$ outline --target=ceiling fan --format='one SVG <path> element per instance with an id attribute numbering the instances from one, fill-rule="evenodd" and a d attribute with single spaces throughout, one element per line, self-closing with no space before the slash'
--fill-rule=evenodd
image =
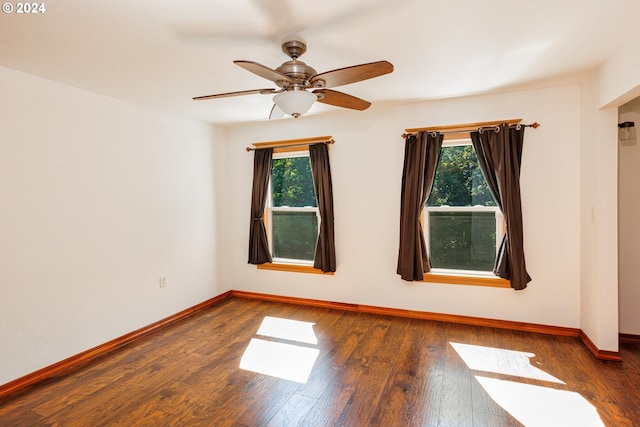
<path id="1" fill-rule="evenodd" d="M 329 88 L 350 84 L 391 73 L 394 65 L 386 61 L 377 61 L 333 70 L 317 74 L 316 70 L 298 59 L 306 50 L 306 43 L 299 38 L 291 38 L 283 42 L 281 50 L 292 59 L 273 69 L 253 61 L 235 60 L 235 64 L 259 76 L 274 82 L 279 88 L 255 89 L 194 97 L 193 100 L 203 100 L 251 94 L 276 94 L 273 98 L 274 103 L 269 118 L 275 118 L 282 115 L 287 114 L 296 118 L 308 111 L 315 101 L 339 107 L 357 110 L 365 110 L 372 104 L 367 101 Z"/>

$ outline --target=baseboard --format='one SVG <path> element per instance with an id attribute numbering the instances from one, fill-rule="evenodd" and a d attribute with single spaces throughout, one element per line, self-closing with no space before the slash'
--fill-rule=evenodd
<path id="1" fill-rule="evenodd" d="M 619 340 L 620 342 L 629 343 L 640 343 L 640 335 L 630 334 L 620 333 L 619 336 Z"/>
<path id="2" fill-rule="evenodd" d="M 544 325 L 466 316 L 417 311 L 348 303 L 343 303 L 320 300 L 273 295 L 231 290 L 232 297 L 236 297 L 311 306 L 386 315 L 409 318 L 438 321 L 515 330 L 564 336 L 579 337 L 580 329 Z"/>
<path id="3" fill-rule="evenodd" d="M 387 315 L 437 321 L 498 328 L 547 334 L 563 336 L 577 337 L 597 359 L 604 361 L 623 362 L 619 352 L 599 350 L 583 331 L 579 329 L 518 322 L 466 316 L 407 310 L 357 304 L 332 302 L 320 300 L 238 291 L 231 291 L 232 297 L 237 297 L 312 306 Z"/>
<path id="4" fill-rule="evenodd" d="M 621 354 L 618 352 L 602 350 L 598 349 L 588 336 L 581 330 L 579 336 L 579 338 L 581 341 L 587 348 L 597 359 L 605 361 L 618 362 L 622 362 Z"/>
<path id="5" fill-rule="evenodd" d="M 79 368 L 91 361 L 99 357 L 104 356 L 113 351 L 123 346 L 148 335 L 192 315 L 197 312 L 212 306 L 232 296 L 230 290 L 222 294 L 161 320 L 120 337 L 48 366 L 39 370 L 0 386 L 0 399 L 19 393 L 27 388 Z"/>

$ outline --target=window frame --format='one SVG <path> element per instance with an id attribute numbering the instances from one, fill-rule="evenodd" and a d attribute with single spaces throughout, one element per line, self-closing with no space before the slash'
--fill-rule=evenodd
<path id="1" fill-rule="evenodd" d="M 455 269 L 432 268 L 430 272 L 424 273 L 423 281 L 433 283 L 482 286 L 510 288 L 510 281 L 497 276 L 491 271 L 483 271 Z M 506 224 L 502 213 L 498 206 L 484 206 L 480 205 L 470 206 L 452 206 L 445 205 L 441 206 L 424 206 L 420 219 L 423 225 L 423 231 L 428 253 L 431 254 L 429 230 L 429 212 L 446 212 L 450 211 L 455 212 L 494 212 L 496 224 L 496 256 L 499 249 L 499 246 L 506 232 Z M 473 145 L 468 133 L 461 137 L 453 138 L 446 138 L 442 145 L 442 149 L 451 147 Z"/>
<path id="2" fill-rule="evenodd" d="M 318 207 L 272 207 L 272 183 L 270 174 L 267 202 L 263 215 L 263 220 L 266 229 L 270 252 L 272 255 L 272 263 L 256 264 L 257 269 L 262 270 L 270 270 L 329 275 L 334 275 L 334 272 L 324 272 L 320 269 L 313 267 L 313 260 L 309 261 L 283 258 L 277 258 L 273 257 L 273 237 L 271 224 L 273 224 L 272 214 L 274 210 L 301 211 L 315 211 L 319 227 L 320 221 L 320 217 Z M 253 147 L 260 147 L 269 146 L 273 147 L 273 159 L 295 157 L 309 157 L 309 144 L 321 142 L 333 141 L 330 136 L 322 137 L 283 141 L 279 142 L 255 143 Z"/>

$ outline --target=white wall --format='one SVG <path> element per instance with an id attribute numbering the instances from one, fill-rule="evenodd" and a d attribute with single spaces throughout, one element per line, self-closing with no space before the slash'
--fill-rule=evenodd
<path id="1" fill-rule="evenodd" d="M 0 287 L 0 385 L 24 375 L 171 315 L 226 291 L 216 281 L 216 216 L 214 168 L 214 130 L 207 125 L 182 119 L 0 67 Z M 167 276 L 168 287 L 159 289 L 160 275 Z"/>
<path id="2" fill-rule="evenodd" d="M 640 193 L 637 188 L 640 181 L 640 146 L 637 135 L 634 143 L 629 145 L 619 145 L 619 271 L 619 302 L 620 332 L 629 334 L 640 335 L 640 265 L 638 261 L 640 252 L 640 223 L 638 214 L 640 213 Z M 630 108 L 625 106 L 619 110 L 619 122 L 631 121 L 636 124 L 636 128 L 640 126 L 640 103 L 637 99 Z"/>
<path id="3" fill-rule="evenodd" d="M 640 95 L 640 41 L 632 39 L 618 49 L 584 84 L 582 101 L 581 172 L 581 239 L 581 328 L 600 350 L 618 351 L 619 317 L 619 295 L 618 230 L 618 147 L 617 136 L 618 106 Z"/>
<path id="4" fill-rule="evenodd" d="M 580 326 L 580 88 L 576 85 L 556 88 L 436 101 L 356 112 L 344 111 L 323 116 L 304 116 L 296 120 L 291 119 L 226 128 L 226 143 L 220 155 L 228 159 L 226 169 L 218 169 L 218 180 L 225 179 L 231 183 L 219 200 L 227 209 L 221 218 L 227 225 L 219 237 L 226 249 L 219 251 L 219 263 L 226 266 L 222 279 L 233 289 L 298 297 L 509 320 L 576 328 Z M 468 286 L 404 282 L 395 274 L 398 245 L 400 187 L 404 147 L 401 135 L 406 128 L 514 118 L 519 117 L 526 123 L 539 122 L 542 126 L 536 130 L 526 129 L 522 170 L 522 191 L 527 264 L 533 280 L 525 291 Z M 261 270 L 247 263 L 248 227 L 253 155 L 243 149 L 255 142 L 314 136 L 332 135 L 337 143 L 331 146 L 330 156 L 334 187 L 338 270 L 334 276 L 328 276 Z"/>
<path id="5" fill-rule="evenodd" d="M 618 351 L 618 337 L 617 228 L 617 108 L 598 109 L 596 98 L 597 80 L 595 75 L 584 85 L 582 103 L 582 128 L 580 157 L 581 161 L 581 275 L 581 329 L 600 350 Z"/>

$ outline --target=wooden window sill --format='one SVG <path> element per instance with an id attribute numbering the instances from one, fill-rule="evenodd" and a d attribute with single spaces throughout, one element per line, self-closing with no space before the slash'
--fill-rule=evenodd
<path id="1" fill-rule="evenodd" d="M 465 275 L 457 275 L 437 273 L 430 272 L 423 275 L 423 282 L 461 285 L 482 286 L 489 287 L 510 288 L 510 281 L 508 280 L 497 277 L 489 277 Z"/>
<path id="2" fill-rule="evenodd" d="M 279 263 L 266 263 L 262 264 L 258 264 L 256 268 L 263 270 L 271 270 L 304 273 L 334 275 L 334 272 L 326 272 L 326 273 L 321 270 L 308 265 L 291 264 Z"/>

